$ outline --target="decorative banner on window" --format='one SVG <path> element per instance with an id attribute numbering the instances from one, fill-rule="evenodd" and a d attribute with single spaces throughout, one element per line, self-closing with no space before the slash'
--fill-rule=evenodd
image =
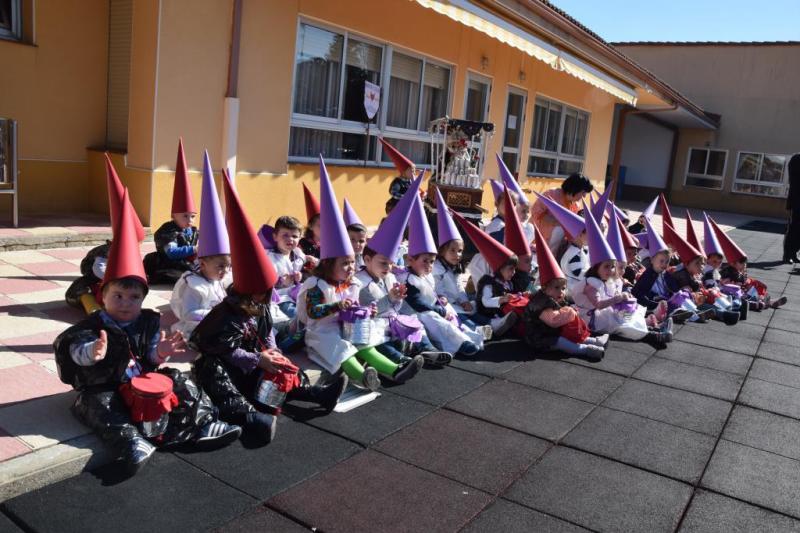
<path id="1" fill-rule="evenodd" d="M 364 107 L 367 115 L 370 120 L 373 119 L 376 114 L 379 107 L 380 99 L 380 87 L 377 85 L 367 81 L 365 81 L 364 96 Z"/>

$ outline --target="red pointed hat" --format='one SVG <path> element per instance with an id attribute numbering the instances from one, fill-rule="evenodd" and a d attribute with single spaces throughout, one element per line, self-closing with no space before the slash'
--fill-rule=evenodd
<path id="1" fill-rule="evenodd" d="M 498 271 L 508 259 L 515 255 L 511 250 L 493 238 L 488 234 L 462 217 L 459 213 L 452 211 L 451 213 L 454 219 L 460 224 L 464 231 L 478 249 L 494 273 Z"/>
<path id="2" fill-rule="evenodd" d="M 379 138 L 384 150 L 390 158 L 397 169 L 401 174 L 410 167 L 415 165 L 414 163 L 400 152 L 393 146 L 382 138 Z"/>
<path id="3" fill-rule="evenodd" d="M 708 218 L 713 228 L 726 259 L 729 264 L 742 260 L 746 260 L 747 256 L 743 250 L 721 229 L 713 219 L 709 216 Z"/>
<path id="4" fill-rule="evenodd" d="M 223 167 L 223 185 L 226 207 L 225 218 L 230 241 L 232 270 L 233 274 L 233 287 L 236 292 L 247 295 L 262 294 L 273 288 L 277 281 L 278 276 L 241 204 L 240 200 L 226 169 Z"/>
<path id="5" fill-rule="evenodd" d="M 662 223 L 670 225 L 674 229 L 675 226 L 667 203 L 664 194 L 660 192 L 659 197 L 659 203 L 661 211 L 662 219 Z M 668 244 L 672 244 L 668 240 L 667 241 Z"/>
<path id="6" fill-rule="evenodd" d="M 675 229 L 664 220 L 664 235 L 665 239 L 674 249 L 683 264 L 686 265 L 697 257 L 704 257 L 704 254 L 700 250 L 689 243 L 679 235 Z"/>
<path id="7" fill-rule="evenodd" d="M 536 260 L 538 265 L 539 281 L 542 288 L 550 281 L 554 279 L 567 279 L 555 258 L 546 241 L 542 236 L 537 226 L 534 223 L 534 236 L 536 252 Z"/>
<path id="8" fill-rule="evenodd" d="M 686 223 L 687 227 L 686 234 L 686 241 L 698 250 L 703 250 L 697 235 L 693 226 L 693 221 L 690 214 L 689 210 L 687 208 L 686 213 Z"/>
<path id="9" fill-rule="evenodd" d="M 174 184 L 171 213 L 198 212 L 195 206 L 188 177 L 187 166 L 182 141 L 182 137 L 179 142 Z"/>
<path id="10" fill-rule="evenodd" d="M 620 218 L 616 216 L 616 222 L 619 228 L 623 243 L 625 248 L 634 248 L 638 249 L 641 248 L 639 240 L 635 237 L 629 232 Z"/>
<path id="11" fill-rule="evenodd" d="M 521 224 L 515 209 L 510 209 L 511 217 L 507 212 L 504 233 L 504 245 L 519 257 L 529 255 L 531 255 L 530 245 L 526 238 Z M 507 206 L 513 205 L 508 187 L 504 185 L 504 198 Z"/>
<path id="12" fill-rule="evenodd" d="M 127 277 L 132 277 L 138 279 L 147 287 L 147 279 L 143 264 L 135 227 L 133 208 L 129 200 L 128 192 L 125 188 L 122 199 L 120 215 L 113 233 L 113 238 L 109 253 L 105 274 L 103 280 L 103 285 L 112 281 Z"/>
<path id="13" fill-rule="evenodd" d="M 303 188 L 305 204 L 307 219 L 309 223 L 313 217 L 320 214 L 320 204 L 318 199 L 314 195 L 305 183 L 303 183 Z"/>
<path id="14" fill-rule="evenodd" d="M 112 233 L 118 225 L 124 193 L 124 187 L 112 163 L 108 153 L 105 153 L 106 165 L 106 170 L 109 204 Z M 131 211 L 136 235 L 139 242 L 143 241 L 145 236 L 145 232 L 141 222 L 135 210 L 131 207 Z"/>

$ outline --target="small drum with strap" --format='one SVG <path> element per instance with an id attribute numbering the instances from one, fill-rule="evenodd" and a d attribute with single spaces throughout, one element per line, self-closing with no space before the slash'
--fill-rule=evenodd
<path id="1" fill-rule="evenodd" d="M 173 392 L 173 380 L 168 376 L 155 372 L 150 372 L 132 378 L 130 382 L 121 385 L 119 391 L 125 403 L 129 408 L 131 420 L 139 425 L 139 429 L 143 436 L 150 438 L 156 438 L 162 435 L 167 430 L 168 416 L 172 409 L 178 405 L 178 398 Z"/>
<path id="2" fill-rule="evenodd" d="M 512 331 L 514 335 L 519 338 L 524 338 L 525 333 L 524 316 L 524 312 L 529 302 L 529 298 L 527 295 L 519 294 L 511 294 L 509 301 L 501 306 L 501 310 L 504 315 L 514 312 L 519 318 Z"/>

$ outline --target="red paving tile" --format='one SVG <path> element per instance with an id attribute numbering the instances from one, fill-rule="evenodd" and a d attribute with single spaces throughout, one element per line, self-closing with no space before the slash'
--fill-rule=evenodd
<path id="1" fill-rule="evenodd" d="M 16 228 L 12 228 L 0 227 L 0 237 L 24 236 L 30 235 L 30 233 L 24 230 Z"/>
<path id="2" fill-rule="evenodd" d="M 39 250 L 43 253 L 62 260 L 73 259 L 83 259 L 90 247 L 81 247 L 73 248 L 68 248 L 45 250 Z"/>
<path id="3" fill-rule="evenodd" d="M 57 331 L 43 333 L 0 340 L 0 343 L 12 351 L 25 356 L 36 362 L 54 358 L 52 343 L 60 332 Z"/>
<path id="4" fill-rule="evenodd" d="M 78 270 L 77 266 L 66 261 L 54 261 L 52 262 L 46 262 L 22 264 L 16 265 L 20 268 L 39 276 L 46 277 L 50 275 L 70 273 L 74 274 Z"/>
<path id="5" fill-rule="evenodd" d="M 20 440 L 7 433 L 0 427 L 0 462 L 18 456 L 25 454 L 32 450 Z"/>
<path id="6" fill-rule="evenodd" d="M 0 279 L 0 293 L 11 294 L 15 294 L 55 289 L 61 286 L 57 284 L 43 279 L 36 279 L 32 273 L 31 279 L 23 278 L 11 278 Z"/>
<path id="7" fill-rule="evenodd" d="M 58 377 L 36 363 L 28 364 L 4 369 L 0 369 L 0 381 L 3 385 L 0 389 L 0 406 L 7 404 L 55 394 L 71 390 L 71 386 L 61 383 Z"/>

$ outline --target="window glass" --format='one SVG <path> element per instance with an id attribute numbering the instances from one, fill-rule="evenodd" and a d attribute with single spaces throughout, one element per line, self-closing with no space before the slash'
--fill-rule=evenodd
<path id="1" fill-rule="evenodd" d="M 367 152 L 367 142 L 364 134 L 358 134 L 318 129 L 291 127 L 290 132 L 290 144 L 289 155 L 295 157 L 303 157 L 316 158 L 320 153 L 327 159 L 335 159 L 361 161 L 375 158 L 375 137 L 370 137 L 369 151 Z"/>
<path id="2" fill-rule="evenodd" d="M 426 61 L 424 71 L 423 97 L 422 108 L 422 114 L 421 118 L 422 122 L 419 126 L 419 130 L 427 130 L 429 123 L 434 120 L 443 117 L 447 115 L 447 109 L 450 80 L 450 73 L 449 69 Z"/>
<path id="3" fill-rule="evenodd" d="M 367 122 L 367 117 L 364 107 L 364 82 L 367 81 L 379 85 L 380 81 L 382 48 L 377 46 L 362 42 L 355 39 L 348 39 L 345 72 L 345 85 L 343 119 L 361 122 Z M 375 123 L 377 115 L 370 121 Z"/>
<path id="4" fill-rule="evenodd" d="M 475 79 L 470 79 L 468 85 L 465 115 L 466 120 L 481 122 L 485 122 L 485 117 L 489 95 L 489 84 L 483 82 Z"/>
<path id="5" fill-rule="evenodd" d="M 294 99 L 294 113 L 333 118 L 338 117 L 340 76 L 344 37 L 339 34 L 304 24 L 301 24 L 298 36 Z"/>
<path id="6" fill-rule="evenodd" d="M 419 111 L 419 96 L 422 71 L 422 60 L 395 52 L 392 58 L 391 77 L 389 91 L 389 100 L 387 104 L 387 125 L 410 130 L 417 130 L 417 123 Z"/>

